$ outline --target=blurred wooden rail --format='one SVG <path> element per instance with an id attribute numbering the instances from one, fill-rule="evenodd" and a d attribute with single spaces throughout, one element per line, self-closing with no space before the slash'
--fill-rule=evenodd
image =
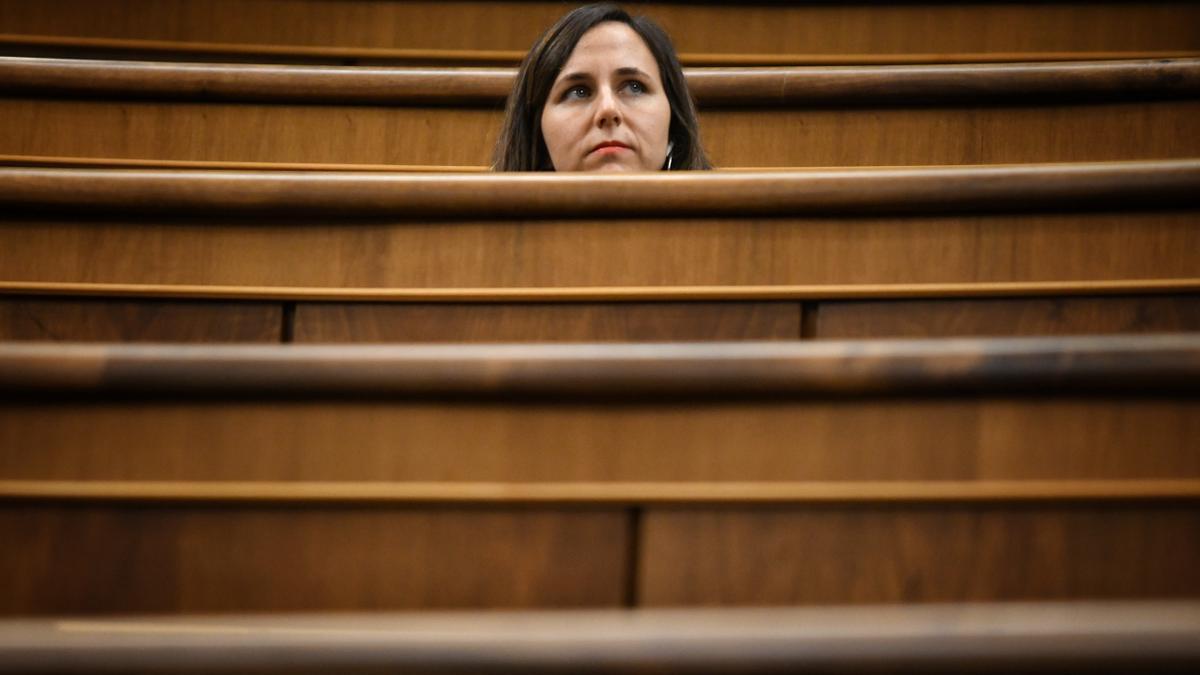
<path id="1" fill-rule="evenodd" d="M 621 399 L 640 396 L 679 395 L 705 398 L 735 396 L 801 396 L 830 398 L 939 392 L 1127 392 L 1142 387 L 1161 394 L 1200 388 L 1200 335 L 1162 335 L 1061 338 L 883 341 L 868 345 L 851 341 L 693 344 L 557 345 L 498 344 L 473 346 L 451 345 L 311 346 L 232 345 L 228 346 L 0 344 L 0 378 L 7 394 L 151 395 L 161 397 L 204 395 L 269 396 L 292 398 L 378 396 L 445 396 L 491 399 L 528 395 L 603 397 Z"/>
<path id="2" fill-rule="evenodd" d="M 907 105 L 953 101 L 992 102 L 999 100 L 1144 100 L 1200 97 L 1200 58 L 1044 63 L 777 68 L 693 68 L 686 71 L 689 87 L 702 109 L 747 105 L 816 106 L 875 103 Z M 161 100 L 307 102 L 330 104 L 466 104 L 489 108 L 503 102 L 512 87 L 515 70 L 494 68 L 400 68 L 182 63 L 0 57 L 1 92 L 83 97 L 118 96 Z"/>
<path id="3" fill-rule="evenodd" d="M 986 164 L 990 163 L 1175 158 L 1200 156 L 1198 59 L 1145 61 L 751 69 L 690 69 L 689 76 L 700 104 L 703 134 L 717 164 L 726 167 Z M 12 122 L 0 130 L 0 155 L 91 159 L 437 166 L 479 166 L 487 163 L 512 71 L 505 69 L 387 68 L 153 63 L 1 58 L 0 112 Z"/>
<path id="4" fill-rule="evenodd" d="M 856 481 L 804 482 L 763 481 L 749 482 L 727 481 L 699 482 L 642 481 L 638 482 L 426 482 L 208 481 L 0 480 L 0 500 L 40 502 L 114 502 L 152 504 L 271 504 L 534 505 L 701 505 L 756 504 L 817 506 L 833 504 L 846 505 L 981 503 L 1048 503 L 1200 501 L 1200 479 L 1164 480 Z"/>
<path id="5" fill-rule="evenodd" d="M 901 607 L 450 613 L 254 617 L 241 615 L 177 618 L 150 616 L 102 620 L 70 619 L 0 621 L 0 669 L 17 673 L 92 673 L 97 663 L 121 672 L 397 672 L 571 672 L 638 673 L 649 669 L 681 673 L 742 672 L 864 672 L 885 665 L 890 673 L 954 672 L 968 664 L 973 672 L 1102 672 L 1136 670 L 1183 673 L 1200 665 L 1200 610 L 1195 602 L 1175 602 L 974 604 Z"/>
<path id="6" fill-rule="evenodd" d="M 82 58 L 134 60 L 273 63 L 278 64 L 300 63 L 319 65 L 401 65 L 458 67 L 481 66 L 517 66 L 525 54 L 525 50 L 421 49 L 248 44 L 39 35 L 0 33 L 0 52 L 6 55 L 48 58 Z M 1200 51 L 1188 49 L 1164 50 L 1143 50 L 1129 51 L 1034 51 L 1012 52 L 900 53 L 795 53 L 791 54 L 699 53 L 680 53 L 679 58 L 684 67 L 731 67 L 873 65 L 1024 62 L 1194 58 L 1200 56 Z"/>

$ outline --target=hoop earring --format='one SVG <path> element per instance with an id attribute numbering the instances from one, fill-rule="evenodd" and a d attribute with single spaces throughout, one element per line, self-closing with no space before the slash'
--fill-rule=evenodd
<path id="1" fill-rule="evenodd" d="M 666 165 L 666 169 L 664 170 L 671 170 L 672 162 L 672 158 L 671 154 L 668 154 Z"/>

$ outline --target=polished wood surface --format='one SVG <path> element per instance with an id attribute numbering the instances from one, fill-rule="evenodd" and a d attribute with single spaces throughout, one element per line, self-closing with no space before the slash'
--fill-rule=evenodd
<path id="1" fill-rule="evenodd" d="M 279 342 L 283 321 L 282 304 L 256 302 L 146 301 L 107 299 L 0 297 L 0 340 L 148 342 Z"/>
<path id="2" fill-rule="evenodd" d="M 1200 409 L 1194 399 L 993 396 L 856 401 L 748 401 L 685 405 L 673 399 L 629 405 L 552 404 L 530 405 L 456 401 L 235 402 L 191 401 L 6 403 L 0 411 L 0 476 L 8 480 L 365 481 L 504 483 L 577 482 L 706 482 L 966 480 L 1200 479 Z"/>
<path id="3" fill-rule="evenodd" d="M 1048 298 L 1007 298 L 956 300 L 905 300 L 834 302 L 822 302 L 815 305 L 808 319 L 815 338 L 845 339 L 852 338 L 1019 335 L 1180 332 L 1200 332 L 1200 295 Z"/>
<path id="4" fill-rule="evenodd" d="M 939 340 L 878 340 L 866 348 L 856 341 L 786 342 L 499 344 L 469 345 L 165 345 L 20 343 L 0 344 L 0 379 L 8 393 L 103 394 L 121 393 L 150 398 L 212 394 L 310 399 L 323 397 L 452 395 L 497 398 L 523 394 L 575 397 L 677 394 L 725 399 L 757 395 L 804 396 L 867 396 L 883 394 L 951 394 L 958 393 L 1110 391 L 1128 395 L 1195 391 L 1200 385 L 1200 336 L 1188 334 Z"/>
<path id="5" fill-rule="evenodd" d="M 1011 108 L 756 112 L 736 111 L 701 113 L 701 125 L 706 142 L 718 166 L 847 166 L 996 163 L 1046 161 L 1082 161 L 1195 157 L 1195 102 Z M 6 117 L 18 121 L 27 134 L 5 139 L 5 149 L 12 153 L 110 156 L 188 160 L 393 163 L 421 165 L 486 165 L 500 120 L 499 112 L 431 109 L 332 108 L 310 109 L 210 104 L 203 107 L 129 102 L 118 107 L 94 102 L 0 102 Z M 69 131 L 86 119 L 104 135 L 83 137 Z M 136 135 L 119 124 L 121 118 L 136 120 L 136 126 L 153 133 Z"/>
<path id="6" fill-rule="evenodd" d="M 247 44 L 209 42 L 107 38 L 0 33 L 0 50 L 7 55 L 53 58 L 83 58 L 140 60 L 327 64 L 336 65 L 517 66 L 525 54 L 525 50 L 355 47 Z M 1030 62 L 1100 60 L 1196 58 L 1200 51 L 1175 50 L 1098 51 L 1055 51 L 920 53 L 792 53 L 679 53 L 678 57 L 684 66 L 708 66 L 871 65 Z"/>
<path id="7" fill-rule="evenodd" d="M 6 541 L 23 542 L 0 555 L 0 574 L 20 581 L 0 597 L 0 615 L 23 615 L 158 612 L 167 613 L 237 611 L 368 610 L 419 608 L 462 608 L 618 606 L 622 598 L 627 519 L 621 512 L 585 509 L 568 512 L 511 508 L 422 510 L 413 508 L 171 507 L 0 504 L 0 533 Z"/>
<path id="8" fill-rule="evenodd" d="M 424 482 L 210 481 L 0 480 L 0 498 L 7 501 L 76 503 L 209 504 L 402 504 L 406 505 L 447 504 L 666 505 L 759 504 L 847 505 L 983 503 L 1174 502 L 1200 501 L 1200 479 L 1128 480 L 868 481 L 787 482 L 783 481 L 666 482 L 658 481 L 616 482 Z"/>
<path id="9" fill-rule="evenodd" d="M 295 310 L 294 342 L 438 342 L 557 341 L 692 341 L 715 340 L 793 340 L 801 338 L 801 306 L 797 303 L 778 302 L 708 303 L 551 303 L 520 304 L 468 303 L 442 304 L 367 304 L 299 303 Z"/>
<path id="10" fill-rule="evenodd" d="M 825 106 L 839 104 L 927 104 L 952 101 L 986 102 L 1043 101 L 1091 99 L 1107 101 L 1197 97 L 1200 93 L 1200 59 L 1157 59 L 1089 62 L 996 64 L 940 64 L 907 66 L 711 68 L 688 69 L 685 73 L 689 89 L 702 109 L 726 106 Z M 265 101 L 277 103 L 303 101 L 326 104 L 461 104 L 488 107 L 499 105 L 512 90 L 514 69 L 345 67 L 153 62 L 0 57 L 0 92 L 59 96 L 174 99 L 193 101 Z"/>
<path id="11" fill-rule="evenodd" d="M 3 154 L 179 161 L 386 164 L 409 166 L 485 167 L 502 120 L 498 105 L 494 110 L 432 107 L 332 106 L 124 101 L 118 104 L 90 100 L 0 99 L 0 115 L 11 122 L 0 128 L 0 150 Z M 1134 103 L 856 108 L 845 109 L 719 110 L 700 112 L 702 135 L 712 158 L 719 167 L 932 165 L 1088 161 L 1197 157 L 1200 102 L 1188 100 Z"/>
<path id="12" fill-rule="evenodd" d="M 1200 563 L 1200 511 L 1189 505 L 1134 507 L 1054 507 L 970 506 L 957 509 L 901 508 L 835 508 L 658 509 L 647 511 L 642 527 L 639 599 L 648 606 L 705 605 L 803 605 L 837 603 L 898 603 L 1057 599 L 1111 599 L 1194 597 L 1200 593 L 1200 577 L 1194 573 Z"/>
<path id="13" fill-rule="evenodd" d="M 702 131 L 718 167 L 905 165 L 1176 158 L 1200 156 L 1197 58 L 1172 61 L 1142 61 L 833 68 L 692 69 L 689 76 L 700 102 Z M 0 154 L 150 161 L 480 167 L 488 164 L 512 70 L 497 69 L 357 68 L 152 63 L 0 58 L 7 98 L 0 101 L 0 112 L 12 121 L 0 135 Z M 90 96 L 119 97 L 112 101 L 86 100 Z M 167 97 L 178 102 L 146 100 Z"/>
<path id="14" fill-rule="evenodd" d="M 93 218 L 41 220 L 11 219 L 0 230 L 0 267 L 10 281 L 370 289 L 468 289 L 541 289 L 566 287 L 815 286 L 1129 281 L 1195 279 L 1200 238 L 1194 212 L 965 216 L 742 219 L 645 219 L 526 222 L 385 222 L 351 223 L 327 218 L 303 224 L 227 218 L 188 223 L 156 218 L 98 221 Z"/>
<path id="15" fill-rule="evenodd" d="M 851 2 L 781 3 L 639 3 L 635 10 L 661 22 L 682 53 L 940 54 L 961 52 L 1118 51 L 1200 48 L 1200 12 L 1193 3 L 1173 1 L 1082 3 L 1066 0 L 1026 3 L 984 1 L 968 2 Z M 165 0 L 149 5 L 132 0 L 61 0 L 52 5 L 6 0 L 0 4 L 0 33 L 322 47 L 360 47 L 422 49 L 527 50 L 541 33 L 569 8 L 558 2 L 380 2 L 349 0 L 332 3 L 315 0 L 244 0 L 238 5 L 236 22 L 229 20 L 228 9 L 220 0 Z"/>
<path id="16" fill-rule="evenodd" d="M 0 294 L 13 295 L 142 298 L 187 298 L 332 302 L 500 303 L 621 302 L 648 302 L 780 301 L 870 299 L 1040 297 L 1111 296 L 1157 294 L 1192 294 L 1200 290 L 1200 277 L 1161 280 L 1144 280 L 1001 282 L 911 284 L 890 284 L 730 286 L 664 286 L 517 288 L 347 288 L 140 284 L 0 281 Z"/>
<path id="17" fill-rule="evenodd" d="M 353 615 L 130 617 L 107 619 L 62 618 L 0 622 L 0 658 L 21 672 L 90 672 L 91 664 L 102 663 L 124 671 L 172 672 L 183 665 L 193 672 L 253 672 L 274 667 L 285 672 L 517 672 L 747 672 L 870 672 L 886 662 L 889 673 L 953 672 L 967 664 L 973 672 L 1057 672 L 1149 669 L 1160 673 L 1193 668 L 1200 659 L 1197 604 L 1193 601 L 1153 602 L 1025 603 L 766 609 L 664 609 L 465 613 L 459 612 Z"/>
<path id="18" fill-rule="evenodd" d="M 451 172 L 476 173 L 488 170 L 485 166 L 434 166 L 430 165 L 298 163 L 278 162 L 243 162 L 147 159 L 97 158 L 26 155 L 0 155 L 0 166 L 15 166 L 61 168 L 107 168 L 251 171 L 328 171 L 361 172 Z"/>
<path id="19" fill-rule="evenodd" d="M 91 213 L 163 213 L 186 209 L 191 213 L 308 215 L 312 216 L 436 218 L 471 217 L 483 219 L 621 216 L 681 216 L 915 213 L 1033 211 L 1037 209 L 1166 208 L 1193 204 L 1190 198 L 1200 184 L 1200 159 L 1165 161 L 1082 163 L 1067 165 L 1026 165 L 733 172 L 665 172 L 601 176 L 578 173 L 529 172 L 477 175 L 367 175 L 333 172 L 234 172 L 59 169 L 28 167 L 0 167 L 0 205 L 48 213 L 87 210 Z"/>

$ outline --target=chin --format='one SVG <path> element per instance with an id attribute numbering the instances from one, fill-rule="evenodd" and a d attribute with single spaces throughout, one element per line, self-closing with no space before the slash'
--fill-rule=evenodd
<path id="1" fill-rule="evenodd" d="M 596 166 L 588 168 L 584 171 L 593 172 L 635 172 L 645 170 L 639 166 L 632 165 L 621 162 L 606 162 Z"/>

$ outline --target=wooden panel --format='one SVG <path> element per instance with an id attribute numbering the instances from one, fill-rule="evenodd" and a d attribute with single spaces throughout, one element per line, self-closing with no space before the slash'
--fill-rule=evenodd
<path id="1" fill-rule="evenodd" d="M 1194 506 L 1094 507 L 1013 507 L 998 505 L 986 507 L 717 510 L 663 509 L 645 513 L 640 550 L 640 601 L 646 605 L 755 605 L 1186 597 L 1200 595 L 1200 508 Z"/>
<path id="2" fill-rule="evenodd" d="M 65 298 L 0 297 L 0 340 L 150 342 L 279 342 L 282 330 L 282 307 L 277 303 L 84 299 Z"/>
<path id="3" fill-rule="evenodd" d="M 800 335 L 800 303 L 663 303 L 553 304 L 365 304 L 301 304 L 296 307 L 294 341 L 301 342 L 451 342 L 667 340 L 671 341 L 799 339 Z"/>
<path id="4" fill-rule="evenodd" d="M 1194 278 L 1200 231 L 1193 212 L 1116 212 L 1095 214 L 876 216 L 856 218 L 636 219 L 594 221 L 488 222 L 349 222 L 317 217 L 302 223 L 227 218 L 219 222 L 171 222 L 151 216 L 134 222 L 82 220 L 9 220 L 0 225 L 0 267 L 8 281 L 31 281 L 374 288 L 440 288 L 822 284 L 881 284 Z"/>
<path id="5" fill-rule="evenodd" d="M 1085 3 L 1059 1 L 1026 3 L 992 2 L 816 2 L 791 4 L 651 3 L 635 8 L 662 22 L 682 52 L 769 53 L 922 53 L 1171 49 L 1200 47 L 1200 11 L 1194 4 L 1178 2 L 1119 2 Z M 0 32 L 243 43 L 457 49 L 528 49 L 536 37 L 567 9 L 558 2 L 372 2 L 365 0 L 331 3 L 318 0 L 242 0 L 237 6 L 237 20 L 230 20 L 228 5 L 218 0 L 161 0 L 152 4 L 130 0 L 66 0 L 48 5 L 17 0 L 0 2 Z"/>
<path id="6" fill-rule="evenodd" d="M 59 480 L 501 481 L 858 481 L 882 480 L 1177 479 L 1200 476 L 1200 402 L 1193 400 L 1034 399 L 898 399 L 737 403 L 647 401 L 623 404 L 553 402 L 548 404 L 372 402 L 186 403 L 9 403 L 0 409 L 0 478 Z"/>
<path id="7" fill-rule="evenodd" d="M 848 338 L 1045 335 L 1200 331 L 1200 297 L 1193 295 L 1174 296 L 1001 298 L 961 300 L 920 300 L 821 302 L 808 320 L 816 338 Z"/>
<path id="8" fill-rule="evenodd" d="M 436 165 L 487 165 L 500 123 L 499 109 L 354 106 L 325 106 L 65 100 L 5 99 L 0 100 L 0 116 L 8 121 L 0 130 L 0 154 L 183 160 Z M 868 166 L 1087 161 L 1194 157 L 1200 154 L 1200 101 L 1076 105 L 758 110 L 713 110 L 700 113 L 703 137 L 717 167 L 794 166 Z"/>
<path id="9" fill-rule="evenodd" d="M 619 511 L 490 509 L 417 510 L 398 508 L 159 507 L 19 505 L 0 505 L 0 539 L 21 544 L 5 547 L 0 557 L 0 572 L 8 581 L 0 600 L 0 613 L 11 615 L 163 612 L 366 610 L 413 608 L 616 606 L 623 596 L 627 518 Z"/>
<path id="10" fill-rule="evenodd" d="M 6 153 L 216 160 L 454 165 L 487 164 L 500 124 L 499 104 L 495 110 L 477 109 L 290 106 L 235 104 L 175 104 L 124 102 L 117 104 L 92 101 L 24 101 L 0 100 L 0 116 L 9 121 L 0 131 L 0 146 Z M 70 131 L 85 118 L 92 125 L 90 134 Z"/>
<path id="11" fill-rule="evenodd" d="M 1144 158 L 1193 157 L 1200 153 L 1200 103 L 1190 101 L 1169 103 L 1070 105 L 1034 107 L 914 108 L 713 111 L 701 113 L 702 137 L 716 166 L 732 167 L 763 166 L 876 166 L 1091 161 Z"/>

